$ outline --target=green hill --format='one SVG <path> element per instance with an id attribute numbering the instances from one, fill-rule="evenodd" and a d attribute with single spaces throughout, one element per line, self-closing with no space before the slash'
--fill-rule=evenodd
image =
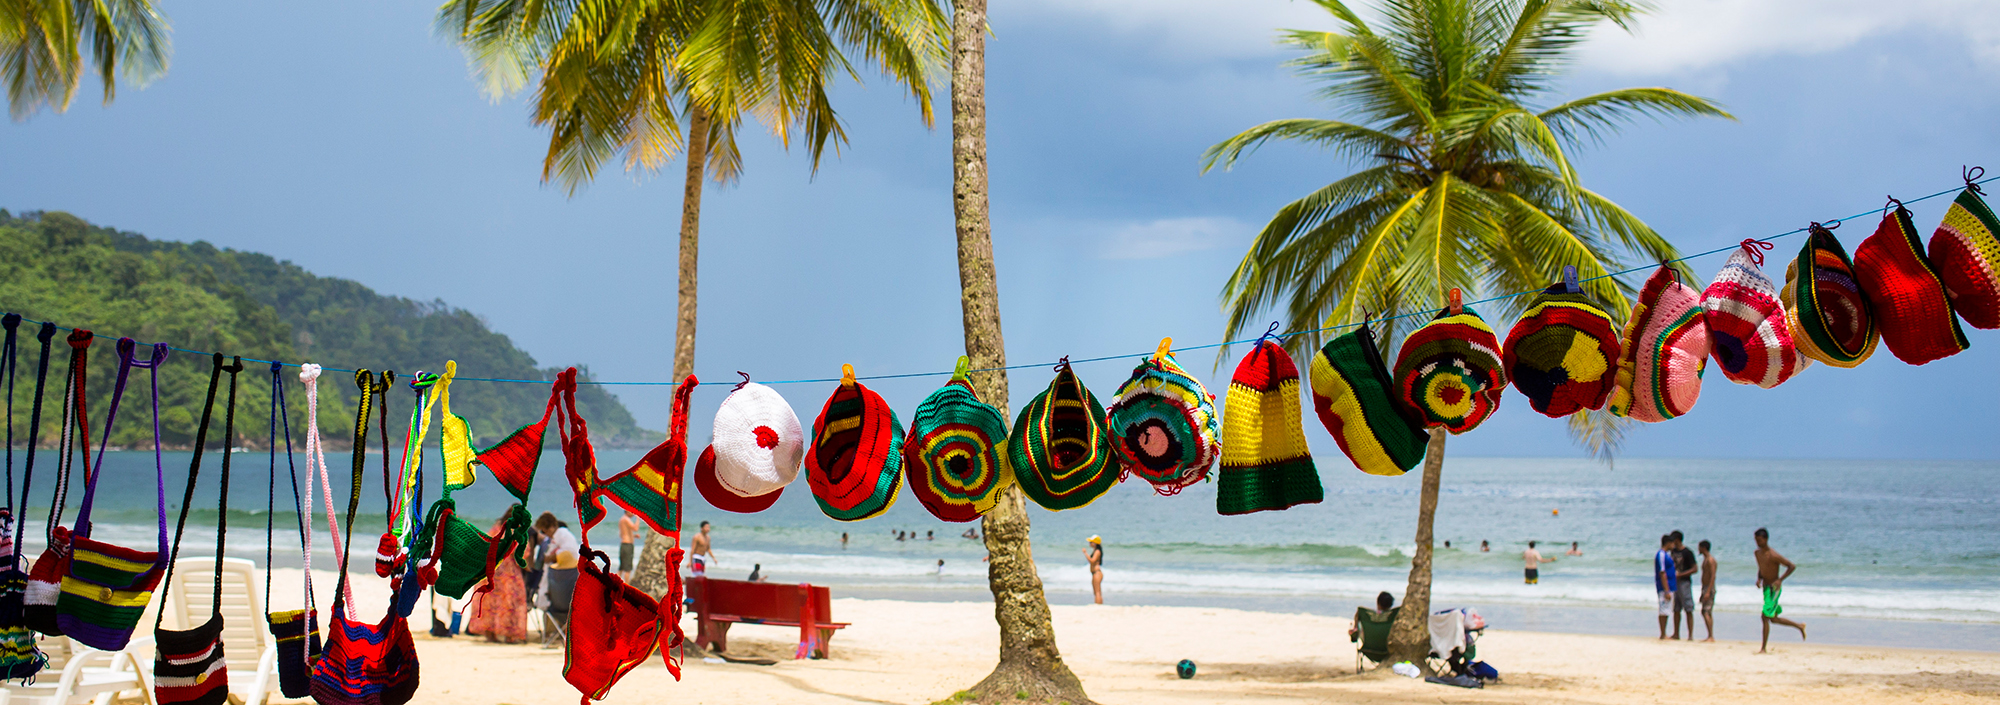
<path id="1" fill-rule="evenodd" d="M 205 242 L 164 242 L 91 224 L 63 212 L 30 212 L 15 216 L 0 208 L 0 310 L 98 333 L 91 351 L 88 396 L 94 427 L 100 427 L 114 382 L 116 337 L 262 359 L 397 371 L 403 379 L 417 370 L 439 371 L 447 359 L 456 360 L 460 377 L 551 380 L 560 368 L 545 368 L 470 312 L 444 304 L 381 295 L 354 281 L 319 276 L 266 255 L 218 248 Z M 540 384 L 461 382 L 452 385 L 453 411 L 469 420 L 478 446 L 490 445 L 517 427 L 540 418 L 549 388 Z M 172 446 L 191 446 L 210 367 L 207 356 L 175 352 L 161 374 L 162 434 Z M 618 399 L 600 387 L 582 386 L 577 399 L 597 444 L 612 447 L 643 447 L 657 442 L 663 434 L 639 428 Z M 247 366 L 240 378 L 236 444 L 263 447 L 269 434 L 269 365 Z M 322 433 L 331 446 L 346 448 L 351 440 L 356 389 L 351 373 L 329 373 L 320 380 Z M 111 441 L 114 446 L 139 446 L 151 442 L 144 372 L 135 370 Z M 14 410 L 16 442 L 24 442 L 37 350 L 33 325 L 22 325 Z M 45 446 L 55 439 L 67 346 L 57 337 L 42 430 Z M 295 446 L 303 443 L 305 404 L 295 368 L 283 372 Z M 391 397 L 391 430 L 402 428 L 416 396 L 401 384 Z M 221 433 L 220 408 L 211 436 Z"/>

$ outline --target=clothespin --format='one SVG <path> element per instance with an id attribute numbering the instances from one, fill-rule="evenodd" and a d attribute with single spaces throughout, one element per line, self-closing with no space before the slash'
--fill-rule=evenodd
<path id="1" fill-rule="evenodd" d="M 842 369 L 843 369 L 841 382 L 841 386 L 846 387 L 853 387 L 856 383 L 856 376 L 854 368 L 851 364 L 843 364 Z"/>
<path id="2" fill-rule="evenodd" d="M 1151 359 L 1156 365 L 1162 362 L 1165 357 L 1169 354 L 1172 343 L 1172 337 L 1164 337 L 1157 346 L 1156 350 Z"/>
<path id="3" fill-rule="evenodd" d="M 1578 273 L 1576 267 L 1572 265 L 1565 265 L 1563 268 L 1563 279 L 1564 289 L 1566 293 L 1573 294 L 1580 292 Z"/>
<path id="4" fill-rule="evenodd" d="M 1450 315 L 1458 315 L 1463 313 L 1463 296 L 1460 288 L 1453 288 L 1449 290 L 1447 297 L 1447 309 Z"/>
<path id="5" fill-rule="evenodd" d="M 960 355 L 956 363 L 953 375 L 953 379 L 967 379 L 970 371 L 970 365 L 969 356 Z"/>

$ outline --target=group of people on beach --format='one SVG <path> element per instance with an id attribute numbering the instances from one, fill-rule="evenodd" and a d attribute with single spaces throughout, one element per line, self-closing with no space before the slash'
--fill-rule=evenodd
<path id="1" fill-rule="evenodd" d="M 1676 530 L 1663 535 L 1654 559 L 1653 575 L 1658 599 L 1660 639 L 1681 639 L 1681 626 L 1685 617 L 1687 640 L 1694 640 L 1694 611 L 1698 604 L 1706 635 L 1704 642 L 1713 642 L 1713 614 L 1719 565 L 1708 540 L 1698 541 L 1696 552 L 1687 549 L 1682 531 Z M 1767 652 L 1771 624 L 1797 628 L 1803 640 L 1806 635 L 1805 624 L 1783 617 L 1780 602 L 1784 582 L 1796 569 L 1796 564 L 1769 546 L 1769 531 L 1760 527 L 1752 534 L 1757 548 L 1753 553 L 1757 566 L 1756 586 L 1762 591 L 1760 654 Z M 1698 602 L 1694 599 L 1693 580 L 1698 573 L 1702 582 Z M 1670 620 L 1673 626 L 1671 635 L 1668 627 Z"/>

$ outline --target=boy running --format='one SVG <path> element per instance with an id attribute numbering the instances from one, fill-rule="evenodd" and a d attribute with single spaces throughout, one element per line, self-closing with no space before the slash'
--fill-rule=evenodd
<path id="1" fill-rule="evenodd" d="M 1796 565 L 1768 545 L 1769 534 L 1766 528 L 1759 528 L 1753 534 L 1757 548 L 1754 553 L 1758 568 L 1757 585 L 1762 589 L 1763 605 L 1761 614 L 1763 635 L 1759 653 L 1767 653 L 1770 626 L 1774 623 L 1800 630 L 1802 641 L 1806 636 L 1805 624 L 1780 617 L 1782 609 L 1779 603 L 1783 583 L 1796 569 Z M 1780 566 L 1784 568 L 1783 574 L 1778 573 Z"/>

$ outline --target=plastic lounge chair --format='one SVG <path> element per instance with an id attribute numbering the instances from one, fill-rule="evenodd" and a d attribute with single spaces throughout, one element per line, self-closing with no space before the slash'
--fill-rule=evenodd
<path id="1" fill-rule="evenodd" d="M 276 645 L 268 630 L 262 580 L 253 561 L 236 558 L 223 558 L 221 608 L 224 621 L 223 640 L 227 665 L 229 694 L 246 705 L 262 705 L 274 692 L 277 658 Z M 165 627 L 177 630 L 192 628 L 207 620 L 213 594 L 216 560 L 212 557 L 185 557 L 177 561 L 173 573 L 173 584 L 161 609 L 166 610 Z M 150 628 L 150 622 L 143 622 L 141 628 Z"/>
<path id="2" fill-rule="evenodd" d="M 1358 607 L 1354 619 L 1360 633 L 1351 640 L 1358 643 L 1355 672 L 1360 673 L 1365 665 L 1363 659 L 1379 664 L 1385 662 L 1389 657 L 1389 647 L 1390 633 L 1401 607 L 1397 606 L 1384 613 L 1364 607 Z"/>
<path id="3" fill-rule="evenodd" d="M 144 659 L 150 658 L 153 646 L 150 639 L 134 638 L 124 651 L 110 652 L 96 650 L 66 638 L 41 638 L 38 646 L 50 659 L 49 665 L 28 686 L 12 681 L 0 686 L 0 705 L 106 705 L 116 699 L 128 701 L 141 700 L 149 705 L 154 703 L 152 691 L 140 678 L 145 666 Z"/>

